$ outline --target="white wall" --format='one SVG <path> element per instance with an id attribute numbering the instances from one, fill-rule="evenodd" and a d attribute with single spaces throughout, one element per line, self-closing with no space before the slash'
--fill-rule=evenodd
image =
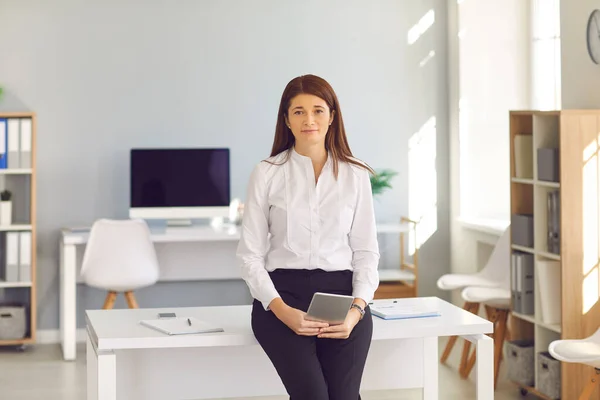
<path id="1" fill-rule="evenodd" d="M 562 109 L 600 108 L 600 66 L 593 63 L 589 56 L 587 51 L 586 34 L 588 17 L 594 9 L 600 9 L 600 0 L 562 0 L 560 6 L 561 52 L 561 73 Z"/>
<path id="2" fill-rule="evenodd" d="M 38 114 L 38 276 L 39 326 L 45 330 L 58 327 L 58 234 L 60 227 L 90 225 L 97 217 L 125 218 L 128 207 L 128 151 L 133 146 L 223 146 L 231 148 L 232 195 L 243 199 L 251 167 L 270 153 L 278 103 L 286 83 L 298 74 L 315 73 L 329 80 L 339 97 L 353 153 L 375 168 L 391 168 L 399 172 L 390 190 L 376 200 L 377 218 L 397 221 L 401 215 L 408 215 L 409 174 L 418 166 L 408 164 L 408 142 L 426 121 L 435 116 L 435 168 L 438 178 L 434 184 L 436 229 L 421 251 L 420 290 L 423 295 L 436 294 L 435 279 L 449 270 L 449 216 L 446 50 L 446 2 L 442 0 L 401 1 L 311 0 L 293 2 L 280 0 L 124 1 L 85 2 L 29 0 L 0 2 L 0 85 Z M 242 282 L 179 282 L 162 284 L 140 291 L 137 301 L 147 307 L 250 303 L 249 293 Z M 78 316 L 81 327 L 83 309 L 101 306 L 104 294 L 82 286 L 78 288 Z M 393 236 L 381 237 L 382 267 L 397 267 L 398 239 Z M 409 45 L 408 33 L 430 11 L 436 15 L 433 24 Z"/>
<path id="3" fill-rule="evenodd" d="M 508 221 L 510 217 L 509 200 L 510 187 L 509 166 L 509 110 L 527 108 L 530 101 L 529 78 L 529 7 L 524 0 L 499 1 L 495 0 L 483 0 L 458 2 L 450 0 L 448 4 L 450 65 L 449 80 L 451 86 L 450 107 L 451 175 L 451 270 L 455 273 L 472 273 L 481 268 L 486 260 L 497 237 L 493 235 L 466 228 L 459 222 L 459 218 L 474 220 L 498 219 Z M 456 292 L 452 298 L 458 302 Z"/>

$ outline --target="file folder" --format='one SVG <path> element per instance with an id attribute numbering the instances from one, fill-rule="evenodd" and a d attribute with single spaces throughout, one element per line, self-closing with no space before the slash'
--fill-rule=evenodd
<path id="1" fill-rule="evenodd" d="M 6 267 L 5 274 L 6 274 L 5 278 L 7 282 L 19 282 L 19 232 L 6 232 L 6 252 L 5 254 L 6 258 L 5 269 Z"/>
<path id="2" fill-rule="evenodd" d="M 178 317 L 174 318 L 162 318 L 150 320 L 144 320 L 140 321 L 140 324 L 168 335 L 176 335 L 193 334 L 225 332 L 222 328 L 215 326 L 209 324 L 192 317 Z"/>
<path id="3" fill-rule="evenodd" d="M 21 231 L 20 234 L 19 251 L 20 249 L 19 266 L 19 280 L 22 282 L 31 282 L 31 251 L 32 253 L 31 244 L 31 232 L 27 231 Z"/>
<path id="4" fill-rule="evenodd" d="M 32 167 L 32 120 L 28 118 L 21 119 L 20 132 L 20 150 L 19 154 L 20 162 L 20 168 L 28 169 Z"/>
<path id="5" fill-rule="evenodd" d="M 549 253 L 560 254 L 560 198 L 559 191 L 552 191 L 547 194 L 547 216 L 548 234 L 547 249 Z"/>
<path id="6" fill-rule="evenodd" d="M 7 168 L 7 146 L 8 124 L 8 120 L 4 118 L 0 118 L 0 169 L 3 169 Z"/>
<path id="7" fill-rule="evenodd" d="M 7 168 L 12 169 L 16 169 L 20 167 L 19 155 L 20 129 L 20 120 L 16 118 L 10 118 L 8 121 L 8 128 L 7 151 Z"/>
<path id="8" fill-rule="evenodd" d="M 398 303 L 396 300 L 379 300 L 369 304 L 371 310 L 371 314 L 386 320 L 401 319 L 436 317 L 441 315 L 438 309 L 426 304 L 422 305 L 410 304 L 403 302 Z"/>
<path id="9" fill-rule="evenodd" d="M 533 255 L 521 252 L 513 252 L 511 256 L 511 298 L 513 306 L 513 311 L 527 315 L 534 315 L 534 268 Z"/>

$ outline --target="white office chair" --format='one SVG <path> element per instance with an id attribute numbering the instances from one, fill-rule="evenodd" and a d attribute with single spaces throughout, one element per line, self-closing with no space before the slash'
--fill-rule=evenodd
<path id="1" fill-rule="evenodd" d="M 100 219 L 95 222 L 91 229 L 82 264 L 81 275 L 85 283 L 90 286 L 108 291 L 103 309 L 112 309 L 118 293 L 123 291 L 129 308 L 139 308 L 133 292 L 137 290 L 155 284 L 159 277 L 159 266 L 154 246 L 151 240 L 149 228 L 143 220 L 118 220 Z"/>
<path id="2" fill-rule="evenodd" d="M 492 288 L 499 287 L 503 281 L 510 273 L 510 225 L 503 233 L 497 242 L 486 264 L 482 270 L 476 273 L 470 274 L 445 274 L 438 279 L 437 284 L 439 289 L 448 291 L 473 287 Z M 464 372 L 468 358 L 471 343 L 465 340 L 461 359 L 459 367 L 459 371 Z M 457 340 L 457 335 L 450 338 L 440 359 L 441 363 L 445 363 L 449 356 Z M 478 315 L 481 302 L 465 300 L 463 308 L 468 311 Z"/>
<path id="3" fill-rule="evenodd" d="M 595 368 L 588 383 L 580 395 L 579 400 L 585 400 L 590 398 L 598 383 L 600 376 L 600 327 L 595 333 L 588 337 L 583 339 L 569 339 L 557 340 L 550 343 L 548 351 L 554 358 L 562 362 L 577 363 L 583 364 Z"/>

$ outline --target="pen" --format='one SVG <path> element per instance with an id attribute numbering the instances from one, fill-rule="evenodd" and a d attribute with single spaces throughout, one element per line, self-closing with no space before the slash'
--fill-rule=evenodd
<path id="1" fill-rule="evenodd" d="M 191 326 L 191 321 L 188 317 L 187 322 L 188 320 L 188 325 Z"/>

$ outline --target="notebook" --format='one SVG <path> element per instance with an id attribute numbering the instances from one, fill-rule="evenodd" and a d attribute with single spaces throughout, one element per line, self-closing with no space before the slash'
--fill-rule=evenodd
<path id="1" fill-rule="evenodd" d="M 168 335 L 180 335 L 205 333 L 224 332 L 222 328 L 215 326 L 203 321 L 201 321 L 193 317 L 179 317 L 175 318 L 169 318 L 146 320 L 140 321 L 140 324 Z"/>
<path id="2" fill-rule="evenodd" d="M 388 320 L 393 319 L 405 319 L 414 318 L 435 317 L 441 315 L 437 309 L 431 304 L 416 304 L 413 302 L 400 302 L 393 300 L 387 301 L 378 301 L 370 304 L 371 313 L 380 318 Z"/>

